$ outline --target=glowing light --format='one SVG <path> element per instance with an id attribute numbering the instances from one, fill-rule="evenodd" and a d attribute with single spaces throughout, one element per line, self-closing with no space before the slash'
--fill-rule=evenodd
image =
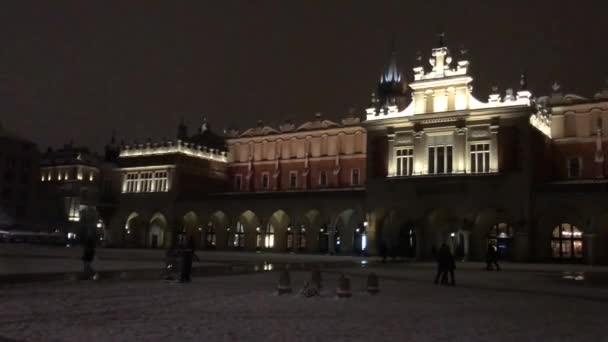
<path id="1" fill-rule="evenodd" d="M 453 232 L 449 235 L 453 238 L 455 237 L 455 233 Z"/>
<path id="2" fill-rule="evenodd" d="M 366 250 L 367 244 L 367 239 L 366 235 L 363 235 L 361 238 L 361 248 L 362 250 Z"/>
<path id="3" fill-rule="evenodd" d="M 367 227 L 368 225 L 368 221 L 364 221 L 363 224 L 364 227 Z"/>

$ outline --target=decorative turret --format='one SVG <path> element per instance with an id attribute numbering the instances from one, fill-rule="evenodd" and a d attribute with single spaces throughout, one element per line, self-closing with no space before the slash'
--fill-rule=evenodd
<path id="1" fill-rule="evenodd" d="M 395 43 L 393 38 L 391 45 L 391 52 L 389 61 L 381 75 L 377 88 L 377 102 L 376 107 L 385 106 L 397 106 L 400 110 L 404 109 L 407 103 L 407 84 L 403 78 L 398 63 L 398 54 L 395 47 Z"/>
<path id="2" fill-rule="evenodd" d="M 188 135 L 187 131 L 187 127 L 185 124 L 183 117 L 182 117 L 178 126 L 177 131 L 177 139 L 183 140 L 187 139 Z"/>
<path id="3" fill-rule="evenodd" d="M 520 89 L 517 93 L 517 98 L 520 99 L 530 99 L 532 95 L 530 91 L 528 89 L 527 81 L 527 77 L 525 73 L 522 73 L 520 77 Z"/>
<path id="4" fill-rule="evenodd" d="M 115 162 L 118 158 L 120 154 L 120 148 L 121 147 L 116 144 L 116 130 L 113 130 L 112 133 L 110 141 L 105 147 L 104 160 L 107 162 Z"/>

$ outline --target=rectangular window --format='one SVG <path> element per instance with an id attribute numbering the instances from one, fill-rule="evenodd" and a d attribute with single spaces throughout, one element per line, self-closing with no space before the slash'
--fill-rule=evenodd
<path id="1" fill-rule="evenodd" d="M 358 169 L 352 169 L 351 174 L 351 184 L 352 186 L 356 186 L 360 185 L 360 170 Z"/>
<path id="2" fill-rule="evenodd" d="M 445 174 L 452 173 L 452 157 L 453 147 L 450 145 L 446 146 L 430 146 L 428 149 L 428 174 Z"/>
<path id="3" fill-rule="evenodd" d="M 490 172 L 490 143 L 480 143 L 478 144 L 470 144 L 470 173 L 486 173 Z"/>
<path id="4" fill-rule="evenodd" d="M 293 189 L 297 188 L 297 171 L 290 171 L 289 176 L 289 186 L 292 190 Z"/>
<path id="5" fill-rule="evenodd" d="M 164 192 L 168 191 L 168 171 L 149 171 L 151 172 L 129 173 L 126 176 L 125 184 L 123 188 L 125 193 L 146 192 Z"/>
<path id="6" fill-rule="evenodd" d="M 327 175 L 326 171 L 321 171 L 319 175 L 319 186 L 323 187 L 327 186 Z"/>
<path id="7" fill-rule="evenodd" d="M 400 148 L 395 151 L 396 171 L 396 176 L 411 176 L 413 168 L 413 148 Z"/>
<path id="8" fill-rule="evenodd" d="M 235 191 L 239 191 L 241 190 L 242 178 L 241 174 L 236 174 L 234 180 L 234 189 Z"/>
<path id="9" fill-rule="evenodd" d="M 267 190 L 269 187 L 269 174 L 266 172 L 262 174 L 261 184 L 261 188 Z"/>
<path id="10" fill-rule="evenodd" d="M 582 163 L 580 158 L 579 157 L 575 157 L 573 158 L 569 158 L 567 164 L 568 178 L 577 178 L 581 177 L 581 165 Z"/>

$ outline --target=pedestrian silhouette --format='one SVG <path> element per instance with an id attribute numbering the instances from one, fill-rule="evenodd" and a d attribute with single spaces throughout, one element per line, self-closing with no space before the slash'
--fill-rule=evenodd
<path id="1" fill-rule="evenodd" d="M 500 271 L 500 267 L 498 263 L 498 253 L 496 247 L 491 243 L 489 243 L 488 246 L 486 257 L 486 270 L 491 270 L 495 267 L 497 271 Z"/>
<path id="2" fill-rule="evenodd" d="M 438 252 L 437 260 L 438 266 L 437 273 L 435 278 L 434 283 L 437 284 L 441 281 L 441 285 L 448 285 L 448 272 L 450 277 L 450 282 L 452 286 L 455 285 L 455 278 L 454 274 L 455 264 L 454 258 L 448 246 L 444 242 L 441 246 Z"/>

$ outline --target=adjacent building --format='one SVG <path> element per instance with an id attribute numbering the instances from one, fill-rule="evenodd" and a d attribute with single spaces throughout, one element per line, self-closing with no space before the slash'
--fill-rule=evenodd
<path id="1" fill-rule="evenodd" d="M 0 123 L 0 224 L 7 225 L 22 224 L 30 224 L 34 209 L 34 202 L 38 175 L 39 153 L 35 144 L 28 140 L 12 132 Z"/>

